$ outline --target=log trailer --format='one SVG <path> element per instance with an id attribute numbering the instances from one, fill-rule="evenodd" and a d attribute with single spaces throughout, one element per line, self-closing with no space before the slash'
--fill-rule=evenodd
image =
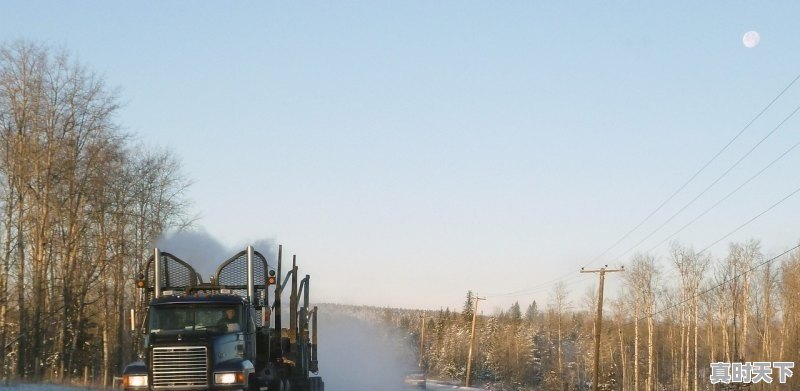
<path id="1" fill-rule="evenodd" d="M 317 307 L 309 308 L 309 292 L 310 276 L 306 275 L 298 284 L 298 269 L 295 256 L 286 277 L 281 279 L 282 247 L 278 250 L 277 271 L 269 268 L 266 258 L 250 246 L 222 263 L 207 284 L 189 264 L 169 253 L 155 249 L 135 281 L 140 289 L 145 316 L 137 331 L 145 335 L 140 360 L 127 365 L 123 372 L 123 388 L 130 391 L 151 390 L 215 390 L 324 391 L 324 383 L 318 373 L 317 348 Z M 289 280 L 291 284 L 289 295 L 289 328 L 282 328 L 282 294 Z M 269 290 L 273 285 L 274 298 L 270 306 Z"/>

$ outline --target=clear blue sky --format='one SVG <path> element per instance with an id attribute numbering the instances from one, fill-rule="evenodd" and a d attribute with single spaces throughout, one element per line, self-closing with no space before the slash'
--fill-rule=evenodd
<path id="1" fill-rule="evenodd" d="M 305 271 L 313 274 L 316 299 L 322 301 L 433 308 L 460 305 L 468 288 L 489 295 L 535 287 L 555 277 L 574 272 L 608 248 L 683 183 L 800 73 L 800 1 L 543 2 L 399 1 L 190 2 L 6 1 L 1 6 L 0 40 L 25 39 L 65 48 L 119 89 L 124 105 L 118 121 L 149 145 L 167 146 L 183 159 L 186 174 L 195 181 L 190 193 L 202 227 L 228 247 L 272 237 L 297 254 Z M 677 235 L 681 241 L 702 249 L 800 186 L 800 152 L 792 152 L 712 212 Z M 800 103 L 799 84 L 790 90 L 724 154 L 659 213 L 596 263 L 621 264 L 629 255 L 616 259 L 683 206 L 756 143 Z M 744 181 L 800 139 L 800 117 L 789 121 L 708 193 L 637 249 L 648 250 Z M 800 193 L 735 234 L 728 240 L 761 239 L 767 254 L 778 253 L 800 240 Z M 527 295 L 492 298 L 486 308 L 506 307 L 514 301 L 547 300 L 545 289 Z M 742 35 L 750 29 L 761 33 L 761 44 L 751 50 L 742 46 Z M 576 283 L 569 288 L 579 297 L 586 286 Z M 724 255 L 727 240 L 709 250 Z M 666 245 L 653 251 L 665 257 Z"/>

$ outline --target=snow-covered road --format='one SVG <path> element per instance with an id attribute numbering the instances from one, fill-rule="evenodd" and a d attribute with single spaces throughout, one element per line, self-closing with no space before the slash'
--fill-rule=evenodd
<path id="1" fill-rule="evenodd" d="M 427 390 L 449 390 L 472 391 L 486 391 L 486 390 L 478 388 L 467 387 L 450 385 L 446 384 L 432 382 L 428 382 L 427 386 Z"/>

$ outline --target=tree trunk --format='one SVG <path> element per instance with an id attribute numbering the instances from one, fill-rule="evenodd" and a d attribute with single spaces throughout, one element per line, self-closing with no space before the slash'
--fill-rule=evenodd
<path id="1" fill-rule="evenodd" d="M 125 321 L 126 308 L 125 310 L 125 288 L 124 283 L 125 279 L 124 274 L 123 260 L 124 256 L 121 254 L 117 255 L 118 261 L 118 273 L 114 283 L 114 289 L 115 295 L 117 316 L 116 327 L 116 342 L 114 348 L 115 364 L 118 369 L 121 369 L 125 364 L 123 344 L 126 326 Z"/>
<path id="2" fill-rule="evenodd" d="M 723 340 L 723 346 L 725 357 L 726 362 L 732 362 L 731 357 L 729 335 L 728 327 L 727 320 L 728 322 L 727 313 L 723 309 L 724 305 L 720 304 L 719 306 L 720 324 L 720 328 L 722 332 Z"/>
<path id="3" fill-rule="evenodd" d="M 690 382 L 691 354 L 691 346 L 690 342 L 691 334 L 691 315 L 690 311 L 686 311 L 688 312 L 685 327 L 686 331 L 684 344 L 685 348 L 683 361 L 684 365 L 682 369 L 683 373 L 683 382 L 682 389 L 688 391 L 690 386 L 689 380 Z"/>
<path id="4" fill-rule="evenodd" d="M 673 388 L 677 384 L 676 377 L 678 373 L 678 368 L 676 356 L 675 352 L 676 344 L 674 339 L 675 337 L 674 325 L 669 326 L 670 334 L 670 340 L 669 338 L 670 345 L 670 349 L 671 377 L 670 375 L 671 381 L 671 385 Z"/>
<path id="5" fill-rule="evenodd" d="M 18 195 L 17 232 L 17 260 L 18 274 L 17 278 L 18 308 L 19 312 L 18 329 L 18 336 L 19 340 L 18 344 L 17 363 L 17 374 L 23 381 L 26 377 L 27 367 L 27 314 L 25 302 L 25 257 L 24 226 L 23 222 L 24 218 L 23 198 L 21 194 Z"/>
<path id="6" fill-rule="evenodd" d="M 680 383 L 679 390 L 686 391 L 686 365 L 687 367 L 686 359 L 688 355 L 687 351 L 688 347 L 686 342 L 688 338 L 686 335 L 686 308 L 685 304 L 680 304 L 680 336 L 681 340 L 680 347 L 680 366 L 679 373 Z M 686 295 L 686 289 L 685 284 L 682 283 L 680 289 L 680 299 L 682 303 Z M 682 279 L 682 282 L 685 279 L 684 270 L 680 270 Z"/>
<path id="7" fill-rule="evenodd" d="M 106 320 L 103 325 L 102 329 L 103 361 L 103 377 L 102 381 L 103 387 L 107 387 L 110 373 L 109 374 L 110 364 L 110 358 L 109 337 L 108 323 Z"/>
<path id="8" fill-rule="evenodd" d="M 634 332 L 635 336 L 634 349 L 634 390 L 639 391 L 639 316 L 638 303 L 634 303 Z"/>
<path id="9" fill-rule="evenodd" d="M 653 311 L 652 307 L 648 309 L 648 370 L 647 387 L 647 391 L 653 391 L 654 381 L 653 383 L 654 369 L 653 367 L 654 361 L 653 351 L 654 347 L 654 326 Z"/>
<path id="10" fill-rule="evenodd" d="M 748 313 L 750 298 L 750 272 L 745 272 L 742 277 L 744 279 L 743 286 L 742 304 L 740 304 L 742 316 L 742 332 L 740 357 L 749 357 L 748 352 L 748 325 L 749 311 Z M 751 267 L 752 262 L 749 260 L 753 259 L 749 256 L 747 258 L 746 271 Z"/>
<path id="11" fill-rule="evenodd" d="M 558 353 L 557 351 L 558 357 L 558 369 L 559 377 L 561 384 L 561 389 L 564 390 L 565 382 L 563 370 L 563 363 L 562 340 L 561 315 L 560 310 L 558 314 L 557 325 L 557 343 Z"/>
<path id="12" fill-rule="evenodd" d="M 708 326 L 707 325 L 708 333 L 708 343 L 710 355 L 710 362 L 716 362 L 715 347 L 715 343 L 713 327 L 714 321 L 713 316 L 713 312 L 709 310 L 709 319 L 707 320 Z"/>
<path id="13" fill-rule="evenodd" d="M 623 324 L 621 320 L 618 324 L 618 332 L 620 347 L 620 356 L 622 376 L 621 386 L 624 391 L 626 389 L 627 381 L 627 358 L 625 352 L 625 347 L 623 331 Z"/>
<path id="14" fill-rule="evenodd" d="M 771 277 L 771 268 L 769 263 L 765 266 L 764 289 L 764 311 L 763 328 L 762 349 L 762 353 L 767 361 L 772 361 L 770 345 L 771 345 L 770 336 L 771 320 L 772 316 L 771 307 L 772 284 Z"/>
<path id="15" fill-rule="evenodd" d="M 15 196 L 13 187 L 9 183 L 6 201 L 4 243 L 2 275 L 0 277 L 0 293 L 2 299 L 2 303 L 0 307 L 0 325 L 2 329 L 0 332 L 0 347 L 5 347 L 7 342 L 8 334 L 8 305 L 10 301 L 8 287 L 11 268 L 10 260 L 12 256 L 13 226 L 14 202 Z M 7 355 L 3 352 L 5 354 L 0 354 L 0 370 L 3 382 L 7 381 L 6 364 L 6 359 Z"/>
<path id="16" fill-rule="evenodd" d="M 693 371 L 693 378 L 692 382 L 694 391 L 698 391 L 698 350 L 699 322 L 699 305 L 698 298 L 699 297 L 695 296 L 694 301 L 694 348 Z"/>

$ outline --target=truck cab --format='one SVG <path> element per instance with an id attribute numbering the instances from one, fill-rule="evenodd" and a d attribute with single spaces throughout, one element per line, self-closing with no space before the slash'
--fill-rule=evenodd
<path id="1" fill-rule="evenodd" d="M 145 348 L 144 360 L 137 363 L 140 371 L 149 373 L 147 380 L 141 375 L 137 380 L 128 376 L 126 389 L 135 390 L 157 389 L 184 390 L 212 389 L 219 390 L 239 390 L 251 388 L 250 381 L 255 372 L 256 350 L 254 312 L 245 300 L 239 296 L 227 294 L 215 294 L 207 296 L 191 296 L 171 295 L 154 299 L 150 305 L 146 321 Z"/>

